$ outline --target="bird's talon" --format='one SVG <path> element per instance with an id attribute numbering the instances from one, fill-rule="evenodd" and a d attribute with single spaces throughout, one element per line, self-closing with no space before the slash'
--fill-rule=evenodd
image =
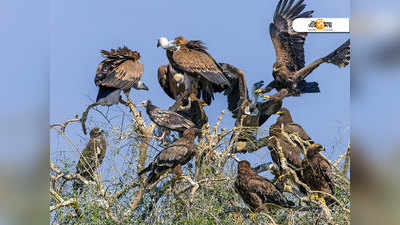
<path id="1" fill-rule="evenodd" d="M 248 216 L 251 220 L 255 220 L 256 216 L 256 213 L 252 212 L 250 212 L 247 214 L 247 218 Z"/>
<path id="2" fill-rule="evenodd" d="M 265 92 L 265 90 L 263 89 L 258 89 L 254 92 L 259 95 L 260 94 L 266 93 Z"/>

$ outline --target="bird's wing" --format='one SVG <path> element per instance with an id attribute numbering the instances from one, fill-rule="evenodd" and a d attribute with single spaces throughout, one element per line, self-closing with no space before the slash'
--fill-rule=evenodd
<path id="1" fill-rule="evenodd" d="M 330 189 L 331 189 L 332 195 L 334 192 L 334 186 L 332 176 L 332 169 L 328 161 L 320 156 L 320 158 L 318 166 L 319 170 L 320 170 L 321 174 L 324 178 L 328 184 Z"/>
<path id="2" fill-rule="evenodd" d="M 248 191 L 256 193 L 263 201 L 264 203 L 267 202 L 279 203 L 285 201 L 283 195 L 278 191 L 274 185 L 267 180 L 261 177 L 253 177 L 251 180 L 250 178 L 247 187 L 248 185 Z"/>
<path id="3" fill-rule="evenodd" d="M 163 110 L 159 109 L 158 110 L 154 110 L 154 113 L 152 113 L 152 118 L 153 116 L 154 121 L 157 121 L 157 124 L 161 126 L 166 127 L 172 130 L 177 130 L 182 131 L 184 130 L 195 126 L 195 124 L 191 121 L 182 116 L 175 112 L 167 110 Z"/>
<path id="4" fill-rule="evenodd" d="M 164 65 L 163 65 L 158 68 L 158 81 L 160 85 L 163 89 L 164 91 L 170 98 L 175 99 L 175 97 L 172 92 L 172 88 L 174 87 L 171 87 L 170 82 L 171 76 L 169 76 L 168 71 L 168 66 Z"/>
<path id="5" fill-rule="evenodd" d="M 306 141 L 311 140 L 311 139 L 304 129 L 299 125 L 295 123 L 291 123 L 286 126 L 289 130 L 290 133 L 297 133 L 298 136 L 302 139 Z"/>
<path id="6" fill-rule="evenodd" d="M 224 86 L 230 86 L 229 82 L 224 75 L 218 63 L 214 60 L 212 56 L 208 54 L 205 50 L 195 47 L 191 47 L 191 43 L 196 41 L 191 41 L 179 50 L 172 53 L 172 62 L 170 59 L 170 62 L 173 66 L 178 68 L 178 70 L 183 71 L 189 74 L 199 75 L 215 85 Z"/>
<path id="7" fill-rule="evenodd" d="M 127 60 L 117 66 L 110 72 L 101 80 L 101 85 L 104 86 L 118 88 L 124 90 L 131 88 L 140 80 L 144 70 L 143 64 L 140 61 L 136 60 L 137 61 L 131 60 Z M 98 71 L 97 75 L 98 74 L 102 74 L 99 76 L 103 76 L 101 71 Z"/>
<path id="8" fill-rule="evenodd" d="M 240 108 L 242 104 L 245 100 L 249 100 L 248 95 L 248 91 L 245 79 L 244 72 L 241 70 L 229 64 L 224 63 L 220 63 L 221 67 L 224 72 L 224 74 L 228 74 L 230 75 L 226 77 L 230 83 L 231 88 L 226 90 L 224 94 L 227 95 L 228 107 L 229 111 L 231 111 L 233 115 L 232 116 L 233 118 L 237 118 L 240 111 Z"/>
<path id="9" fill-rule="evenodd" d="M 302 12 L 306 5 L 303 4 L 304 0 L 300 0 L 294 5 L 295 0 L 280 0 L 277 6 L 274 14 L 273 23 L 271 23 L 269 29 L 271 38 L 276 51 L 277 62 L 281 62 L 285 64 L 292 72 L 296 71 L 304 67 L 305 62 L 304 53 L 304 44 L 307 34 L 308 33 L 299 33 L 294 31 L 292 27 L 292 22 L 297 18 L 306 18 L 311 17 L 312 11 Z"/>
<path id="10" fill-rule="evenodd" d="M 310 64 L 304 67 L 298 71 L 296 73 L 297 80 L 303 80 L 315 69 L 321 64 L 326 62 L 329 63 L 333 64 L 339 67 L 340 68 L 346 67 L 350 62 L 350 39 L 348 39 L 348 40 L 328 55 L 325 57 L 316 60 Z"/>
<path id="11" fill-rule="evenodd" d="M 179 164 L 181 165 L 185 164 L 188 158 L 189 154 L 189 150 L 187 146 L 184 143 L 180 145 L 176 144 L 169 147 L 163 150 L 156 158 L 155 162 L 153 163 L 155 166 L 162 167 L 172 168 Z"/>

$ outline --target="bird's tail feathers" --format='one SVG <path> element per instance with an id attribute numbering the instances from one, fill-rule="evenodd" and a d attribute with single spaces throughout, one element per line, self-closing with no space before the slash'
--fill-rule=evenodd
<path id="1" fill-rule="evenodd" d="M 296 89 L 300 91 L 300 93 L 318 93 L 320 92 L 319 85 L 317 82 L 308 82 L 304 80 L 298 82 L 296 88 Z"/>
<path id="2" fill-rule="evenodd" d="M 121 90 L 116 88 L 101 86 L 100 85 L 96 101 L 97 103 L 101 105 L 105 105 L 108 106 L 119 103 L 120 95 Z"/>
<path id="3" fill-rule="evenodd" d="M 327 56 L 325 58 L 328 63 L 331 63 L 339 67 L 340 68 L 342 68 L 346 66 L 350 63 L 350 39 L 348 39 L 345 43 L 340 46 L 335 50 Z"/>

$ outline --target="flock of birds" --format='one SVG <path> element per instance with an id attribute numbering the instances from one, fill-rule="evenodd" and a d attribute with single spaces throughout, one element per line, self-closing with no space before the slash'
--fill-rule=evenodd
<path id="1" fill-rule="evenodd" d="M 181 36 L 171 41 L 163 37 L 158 40 L 157 47 L 165 48 L 169 64 L 158 67 L 158 80 L 165 93 L 180 104 L 167 110 L 158 108 L 149 100 L 143 102 L 138 106 L 143 106 L 152 121 L 164 130 L 163 137 L 171 131 L 179 132 L 180 138 L 174 141 L 158 154 L 146 168 L 139 172 L 139 175 L 149 173 L 144 185 L 149 186 L 156 183 L 164 173 L 173 172 L 178 176 L 184 176 L 180 168 L 194 158 L 196 151 L 195 138 L 202 136 L 202 128 L 209 120 L 203 108 L 212 103 L 215 93 L 223 93 L 227 96 L 228 108 L 236 120 L 235 127 L 246 127 L 239 134 L 232 153 L 246 153 L 250 142 L 255 141 L 257 130 L 274 114 L 279 114 L 278 120 L 269 129 L 269 135 L 276 138 L 289 167 L 293 169 L 301 181 L 308 185 L 311 191 L 334 194 L 331 164 L 319 153 L 325 148 L 314 142 L 300 125 L 294 123 L 288 109 L 281 106 L 285 97 L 319 92 L 318 82 L 305 82 L 306 77 L 322 63 L 329 63 L 342 67 L 349 65 L 350 55 L 350 39 L 331 53 L 305 66 L 304 53 L 304 43 L 308 33 L 297 33 L 290 27 L 295 18 L 311 17 L 312 11 L 303 11 L 305 7 L 304 0 L 280 0 L 269 28 L 272 41 L 276 51 L 276 61 L 273 67 L 273 81 L 264 87 L 262 81 L 254 84 L 249 97 L 244 72 L 232 65 L 218 62 L 210 55 L 202 42 L 189 40 Z M 141 54 L 126 47 L 101 52 L 105 59 L 98 65 L 94 82 L 99 88 L 96 104 L 108 106 L 121 102 L 121 90 L 129 97 L 130 89 L 149 90 L 141 80 L 144 66 L 139 60 Z M 288 200 L 276 186 L 267 179 L 257 174 L 248 161 L 240 161 L 238 165 L 238 173 L 234 186 L 241 197 L 251 210 L 255 211 L 270 203 L 284 207 L 293 207 L 294 203 Z M 83 152 L 77 165 L 77 172 L 87 179 L 93 180 L 92 173 L 100 167 L 106 152 L 106 140 L 100 128 L 93 128 L 90 132 L 90 140 Z M 278 134 L 283 130 L 287 133 L 297 135 L 300 140 L 294 145 Z M 273 162 L 282 170 L 280 154 L 268 146 Z M 267 93 L 276 88 L 277 93 L 271 96 L 263 96 L 265 101 L 258 100 L 260 94 Z M 302 160 L 300 147 L 306 142 L 306 153 Z M 309 194 L 303 186 L 299 185 L 298 190 L 305 195 Z M 81 189 L 83 184 L 76 180 L 74 189 Z"/>

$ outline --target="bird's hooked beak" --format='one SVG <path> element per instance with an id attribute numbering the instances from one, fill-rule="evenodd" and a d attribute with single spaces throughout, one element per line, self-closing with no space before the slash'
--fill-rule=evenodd
<path id="1" fill-rule="evenodd" d="M 202 105 L 200 106 L 204 106 L 202 107 L 207 106 L 208 106 L 208 104 L 204 102 L 200 104 Z"/>
<path id="2" fill-rule="evenodd" d="M 283 111 L 279 111 L 275 113 L 279 115 L 284 113 L 283 112 Z"/>

